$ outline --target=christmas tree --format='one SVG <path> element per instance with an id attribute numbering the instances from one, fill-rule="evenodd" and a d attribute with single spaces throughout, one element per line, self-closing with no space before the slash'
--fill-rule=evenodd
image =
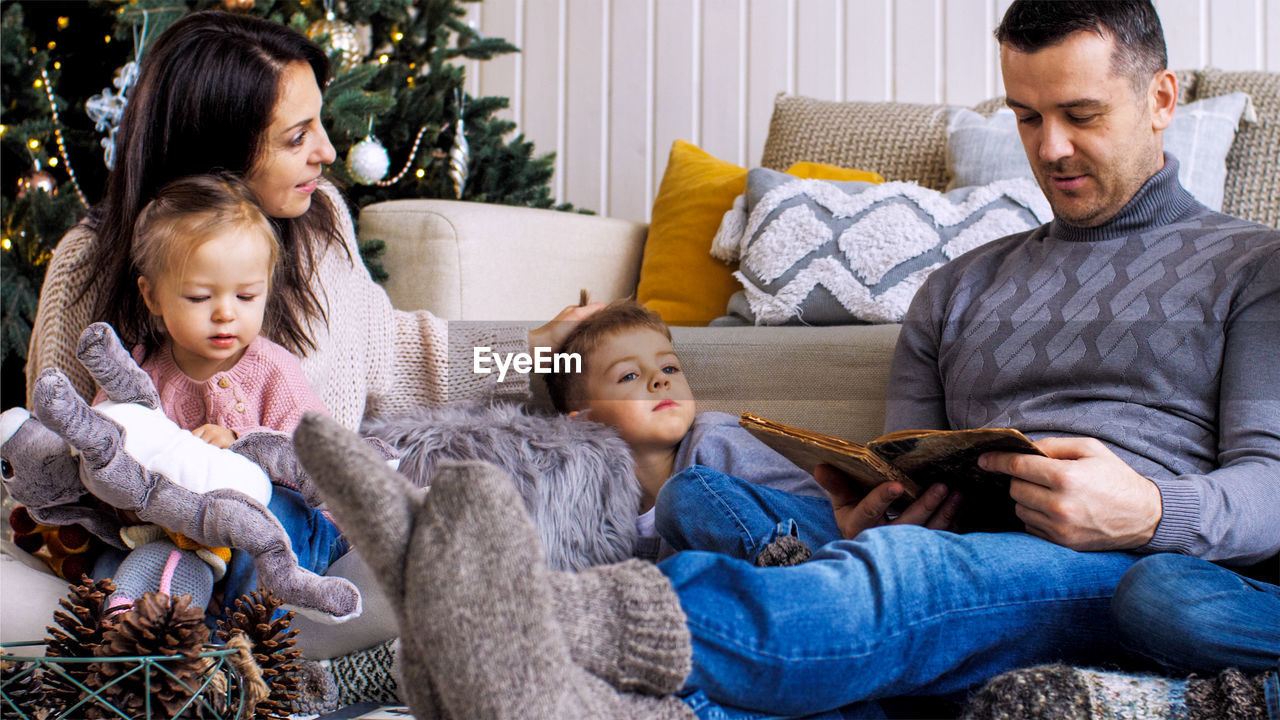
<path id="1" fill-rule="evenodd" d="M 254 14 L 296 28 L 330 51 L 334 77 L 326 88 L 323 118 L 339 159 L 329 170 L 356 211 L 368 203 L 397 198 L 445 198 L 562 209 L 550 196 L 553 155 L 538 155 L 511 122 L 494 116 L 508 104 L 505 97 L 469 97 L 464 90 L 464 60 L 486 60 L 518 49 L 501 38 L 486 37 L 466 22 L 465 0 L 102 0 L 63 2 L 42 0 L 38 2 L 4 2 L 0 40 L 3 110 L 0 116 L 2 249 L 0 253 L 0 352 L 3 356 L 3 408 L 25 403 L 23 368 L 44 271 L 58 240 L 100 196 L 105 183 L 111 134 L 132 83 L 129 64 L 145 54 L 147 44 L 178 18 L 192 11 L 214 9 Z M 382 246 L 376 238 L 361 238 L 363 254 L 375 278 L 386 278 L 376 258 Z"/>

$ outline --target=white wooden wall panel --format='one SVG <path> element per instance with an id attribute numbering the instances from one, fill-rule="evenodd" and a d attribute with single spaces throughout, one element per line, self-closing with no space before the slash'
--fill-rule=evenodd
<path id="1" fill-rule="evenodd" d="M 512 108 L 507 113 L 540 153 L 557 152 L 553 192 L 558 200 L 617 217 L 646 221 L 673 140 L 683 138 L 730 162 L 749 167 L 759 163 L 776 93 L 789 92 L 836 100 L 974 103 L 1004 92 L 992 30 L 1012 0 L 488 0 L 468 8 L 468 17 L 484 34 L 504 37 L 522 49 L 520 54 L 468 66 L 471 92 L 509 97 Z M 1182 69 L 1211 65 L 1229 70 L 1280 70 L 1280 0 L 1155 0 L 1169 45 L 1171 67 Z"/>
<path id="2" fill-rule="evenodd" d="M 611 0 L 610 50 L 608 83 L 608 203 L 592 209 L 616 217 L 639 218 L 647 216 L 656 186 L 653 176 L 653 64 L 648 60 L 652 57 L 654 0 Z"/>
<path id="3" fill-rule="evenodd" d="M 746 156 L 740 164 L 745 166 L 757 163 L 762 154 L 775 96 L 791 87 L 793 57 L 791 53 L 794 36 L 791 31 L 792 7 L 791 2 L 779 1 L 765 3 L 751 2 L 748 6 L 747 63 L 745 67 L 748 117 L 746 123 L 748 138 Z"/>
<path id="4" fill-rule="evenodd" d="M 701 68 L 700 86 L 704 88 L 718 88 L 713 96 L 704 91 L 698 101 L 698 122 L 701 133 L 701 147 L 717 157 L 741 164 L 746 162 L 745 142 L 746 76 L 742 69 L 746 64 L 746 3 L 741 0 L 703 0 L 701 26 L 703 30 L 699 61 Z"/>
<path id="5" fill-rule="evenodd" d="M 845 4 L 845 47 L 844 70 L 845 86 L 844 99 L 860 101 L 885 101 L 892 96 L 893 60 L 892 8 L 894 0 L 847 0 Z"/>
<path id="6" fill-rule="evenodd" d="M 606 134 L 609 112 L 605 82 L 607 78 L 608 40 L 607 24 L 609 4 L 596 0 L 566 0 L 567 8 L 564 23 L 567 41 L 565 45 L 566 56 L 565 75 L 566 108 L 564 126 L 566 141 L 572 143 L 573 152 L 565 154 L 563 165 L 565 196 L 577 204 L 607 213 L 606 170 Z"/>

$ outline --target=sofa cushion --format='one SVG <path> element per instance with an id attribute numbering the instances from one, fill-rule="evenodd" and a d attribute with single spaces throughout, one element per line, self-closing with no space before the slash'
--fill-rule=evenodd
<path id="1" fill-rule="evenodd" d="M 876 171 L 889 181 L 914 181 L 931 189 L 942 190 L 947 183 L 945 159 L 945 106 L 927 104 L 824 101 L 796 95 L 778 94 L 761 160 L 762 167 L 780 171 L 799 161 L 812 161 Z"/>
<path id="2" fill-rule="evenodd" d="M 747 169 L 717 158 L 688 142 L 676 139 L 670 152 L 667 166 L 653 206 L 649 233 L 645 245 L 636 299 L 656 312 L 670 325 L 705 325 L 722 314 L 729 298 L 740 286 L 732 276 L 734 268 L 710 256 L 711 241 L 725 213 L 745 188 Z M 815 163 L 804 163 L 788 169 L 789 173 L 803 177 L 824 177 L 847 180 L 882 181 L 878 174 Z"/>
<path id="3" fill-rule="evenodd" d="M 1239 131 L 1226 160 L 1227 172 L 1222 209 L 1225 213 L 1280 228 L 1280 165 L 1280 72 L 1226 72 L 1214 69 L 1207 69 L 1199 73 L 1195 88 L 1196 97 L 1203 98 L 1243 91 L 1251 96 L 1258 122 L 1245 125 Z"/>
<path id="4" fill-rule="evenodd" d="M 899 322 L 924 278 L 943 263 L 991 240 L 1038 226 L 1052 218 L 1049 206 L 1033 179 L 1014 178 L 979 187 L 963 188 L 944 194 L 910 183 L 871 184 L 797 179 L 763 168 L 750 171 L 745 197 L 725 217 L 712 250 L 720 258 L 741 263 L 736 275 L 745 290 L 730 301 L 729 312 L 757 325 L 801 324 L 820 325 Z"/>
<path id="5" fill-rule="evenodd" d="M 1226 160 L 1242 117 L 1253 118 L 1247 94 L 1237 92 L 1192 102 L 1178 108 L 1171 126 L 1164 133 L 1164 149 L 1179 159 L 1179 178 L 1185 188 L 1210 209 L 1221 209 L 1227 169 Z M 948 169 L 951 176 L 947 189 L 988 184 L 997 180 L 1016 177 L 1034 178 L 1018 130 L 1016 117 L 1011 110 L 1002 109 L 987 117 L 966 108 L 955 108 L 948 112 L 946 152 Z"/>

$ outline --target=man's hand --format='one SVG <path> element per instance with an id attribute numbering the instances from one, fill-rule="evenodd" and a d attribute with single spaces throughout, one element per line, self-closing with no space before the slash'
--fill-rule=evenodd
<path id="1" fill-rule="evenodd" d="M 598 302 L 566 307 L 545 325 L 530 331 L 529 340 L 531 351 L 538 347 L 550 348 L 550 352 L 556 352 L 561 349 L 565 340 L 576 325 L 587 317 L 602 309 L 606 304 Z"/>
<path id="2" fill-rule="evenodd" d="M 235 434 L 227 428 L 214 424 L 206 424 L 196 428 L 193 432 L 194 435 L 204 441 L 220 448 L 225 449 L 235 442 L 236 438 Z"/>
<path id="3" fill-rule="evenodd" d="M 1161 496 L 1155 484 L 1135 471 L 1100 441 L 1090 438 L 1046 438 L 1035 443 L 1048 457 L 1015 453 L 993 452 L 982 455 L 979 462 L 984 469 L 1013 475 L 1010 491 L 1019 518 L 1026 524 L 1028 532 L 1060 545 L 1080 551 L 1124 550 L 1142 546 L 1151 540 L 1162 516 Z"/>
<path id="4" fill-rule="evenodd" d="M 864 530 L 886 524 L 914 524 L 936 529 L 950 529 L 962 498 L 959 493 L 949 491 L 945 485 L 939 483 L 932 486 L 895 519 L 890 520 L 886 514 L 890 507 L 904 492 L 902 485 L 896 482 L 883 483 L 861 497 L 857 492 L 854 483 L 843 473 L 828 464 L 815 467 L 814 478 L 830 497 L 837 523 L 843 538 L 852 539 Z"/>

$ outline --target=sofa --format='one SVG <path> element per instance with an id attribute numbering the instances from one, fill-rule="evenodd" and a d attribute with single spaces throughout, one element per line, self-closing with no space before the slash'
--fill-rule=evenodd
<path id="1" fill-rule="evenodd" d="M 359 236 L 387 243 L 381 262 L 391 273 L 384 286 L 396 308 L 425 309 L 457 323 L 517 322 L 537 325 L 577 300 L 581 288 L 595 300 L 635 296 L 646 261 L 647 224 L 585 214 L 442 200 L 397 200 L 365 206 L 359 214 Z M 701 410 L 747 411 L 860 442 L 881 435 L 889 365 L 899 328 L 892 323 L 831 326 L 673 327 L 673 338 Z M 900 103 L 838 103 L 780 94 L 760 164 L 780 171 L 801 160 L 876 171 L 890 181 L 912 181 L 941 192 L 949 182 L 946 115 L 944 106 Z M 1182 103 L 1239 91 L 1249 93 L 1256 119 L 1237 131 L 1226 158 L 1223 211 L 1280 228 L 1280 73 L 1205 71 L 1179 72 Z M 10 641 L 39 635 L 67 585 L 6 541 L 0 564 L 0 639 Z M 396 631 L 387 607 L 358 558 L 336 565 L 333 572 L 351 577 L 366 593 L 366 616 L 340 627 L 299 623 L 303 653 L 314 659 L 332 658 L 385 641 Z M 548 407 L 544 389 L 535 381 L 533 406 Z M 986 115 L 1002 105 L 997 99 L 975 106 Z"/>

